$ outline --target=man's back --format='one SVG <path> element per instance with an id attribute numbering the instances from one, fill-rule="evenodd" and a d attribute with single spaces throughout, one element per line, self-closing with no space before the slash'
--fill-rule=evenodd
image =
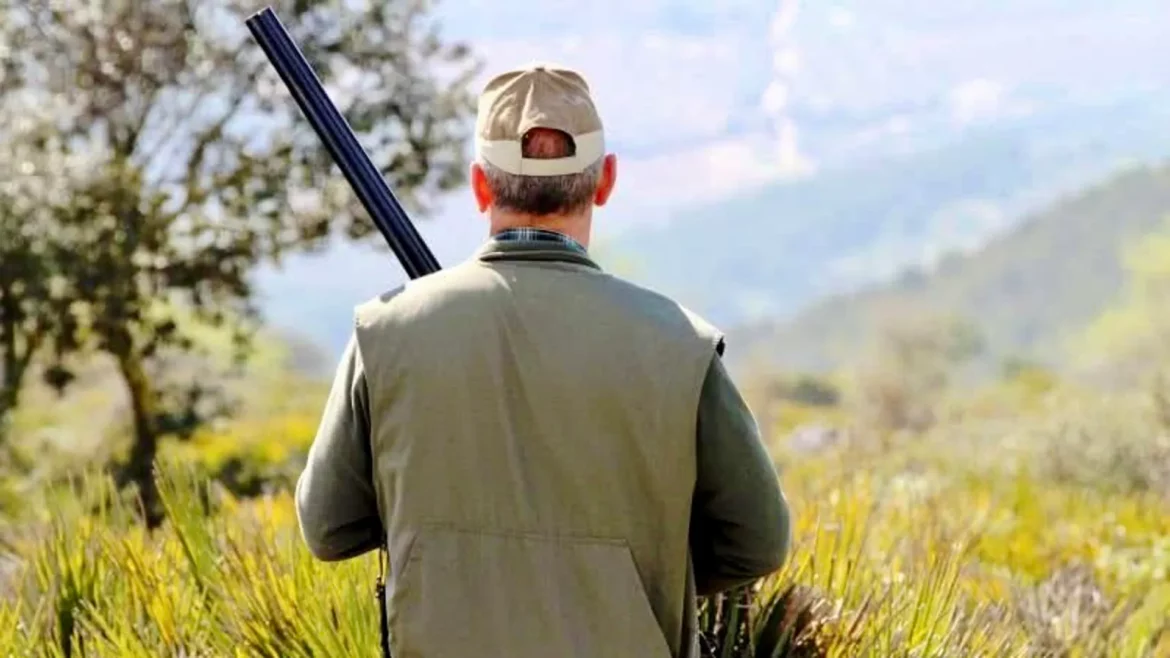
<path id="1" fill-rule="evenodd" d="M 752 415 L 722 364 L 720 333 L 668 299 L 606 275 L 587 256 L 593 208 L 606 204 L 616 182 L 616 157 L 605 152 L 603 125 L 582 75 L 569 69 L 539 65 L 496 75 L 480 94 L 470 183 L 477 208 L 488 217 L 492 239 L 468 262 L 426 277 L 358 308 L 354 335 L 344 353 L 296 491 L 297 511 L 306 544 L 320 560 L 347 560 L 385 544 L 390 562 L 387 589 L 392 646 L 398 658 L 571 658 L 691 658 L 697 654 L 695 596 L 724 591 L 776 571 L 787 553 L 790 536 L 787 504 Z"/>
<path id="2" fill-rule="evenodd" d="M 696 411 L 701 387 L 720 338 L 715 330 L 668 300 L 597 271 L 587 259 L 539 245 L 492 243 L 470 262 L 422 280 L 358 311 L 358 347 L 369 389 L 372 451 L 392 556 L 389 591 L 396 656 L 676 656 L 682 652 L 689 521 L 696 474 Z"/>

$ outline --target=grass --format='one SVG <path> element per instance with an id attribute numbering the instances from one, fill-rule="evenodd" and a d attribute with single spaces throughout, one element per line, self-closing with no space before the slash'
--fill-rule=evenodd
<path id="1" fill-rule="evenodd" d="M 17 596 L 0 613 L 22 621 L 5 644 L 15 656 L 374 656 L 378 646 L 372 595 L 372 561 L 365 559 L 335 566 L 316 562 L 302 547 L 287 496 L 240 503 L 214 489 L 191 468 L 178 468 L 161 476 L 170 522 L 165 531 L 150 537 L 133 523 L 130 507 L 120 500 L 95 517 L 83 511 L 113 491 L 106 480 L 98 477 L 86 484 L 87 493 L 74 509 L 59 512 L 43 532 L 15 540 L 26 561 L 15 585 Z"/>
<path id="2" fill-rule="evenodd" d="M 1080 416 L 1047 402 L 1008 417 L 990 411 L 988 399 L 972 398 L 965 408 L 952 409 L 943 424 L 920 435 L 873 441 L 857 437 L 812 455 L 776 451 L 784 486 L 794 509 L 794 551 L 782 572 L 760 583 L 752 598 L 704 602 L 703 621 L 721 656 L 822 657 L 963 657 L 1160 658 L 1170 655 L 1170 496 L 1148 478 L 1127 477 L 1117 469 L 1145 468 L 1157 456 L 1117 458 L 1116 451 L 1159 444 L 1162 428 L 1135 406 L 1075 400 Z M 229 488 L 205 475 L 220 474 L 234 455 L 287 475 L 289 455 L 262 445 L 285 430 L 302 449 L 311 438 L 311 423 L 298 416 L 276 417 L 257 425 L 242 424 L 169 451 L 160 478 L 170 522 L 152 537 L 137 527 L 131 508 L 103 476 L 89 475 L 55 497 L 52 514 L 8 530 L 0 551 L 16 558 L 0 571 L 0 656 L 66 657 L 93 656 L 378 656 L 374 555 L 332 565 L 314 561 L 301 542 L 287 488 Z M 1107 440 L 1113 449 L 1082 449 Z M 1076 417 L 1092 420 L 1070 428 Z"/>

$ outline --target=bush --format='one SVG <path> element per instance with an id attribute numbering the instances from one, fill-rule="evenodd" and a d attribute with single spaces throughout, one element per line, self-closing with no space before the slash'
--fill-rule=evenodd
<path id="1" fill-rule="evenodd" d="M 1148 493 L 1170 499 L 1170 430 L 1160 421 L 1157 410 L 1144 399 L 1127 397 L 1106 402 L 1086 400 L 1049 422 L 1035 438 L 1040 455 L 1035 461 L 1039 476 L 1082 487 L 1130 493 Z"/>

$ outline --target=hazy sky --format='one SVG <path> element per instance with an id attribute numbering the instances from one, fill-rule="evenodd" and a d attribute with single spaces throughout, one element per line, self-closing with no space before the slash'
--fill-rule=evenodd
<path id="1" fill-rule="evenodd" d="M 716 199 L 782 176 L 814 171 L 823 156 L 805 144 L 801 133 L 821 117 L 873 113 L 876 122 L 848 138 L 894 137 L 913 126 L 916 116 L 899 108 L 935 107 L 958 125 L 1038 110 L 1041 104 L 1077 99 L 1086 102 L 1170 82 L 1170 3 L 1160 0 L 845 0 L 808 2 L 763 0 L 546 0 L 441 0 L 435 8 L 447 36 L 468 41 L 486 63 L 484 75 L 535 59 L 552 60 L 582 69 L 594 87 L 610 143 L 622 159 L 620 188 L 599 229 L 604 233 L 631 222 L 660 220 L 681 205 Z M 456 214 L 470 207 L 466 195 L 451 198 Z"/>

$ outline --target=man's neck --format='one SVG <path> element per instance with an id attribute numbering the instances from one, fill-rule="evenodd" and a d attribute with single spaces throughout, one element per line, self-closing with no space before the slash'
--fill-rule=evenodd
<path id="1" fill-rule="evenodd" d="M 509 214 L 505 215 L 493 213 L 490 218 L 490 230 L 493 235 L 508 229 L 525 228 L 541 229 L 561 233 L 571 238 L 586 248 L 589 246 L 591 219 L 589 215 L 556 216 L 552 217 Z"/>

